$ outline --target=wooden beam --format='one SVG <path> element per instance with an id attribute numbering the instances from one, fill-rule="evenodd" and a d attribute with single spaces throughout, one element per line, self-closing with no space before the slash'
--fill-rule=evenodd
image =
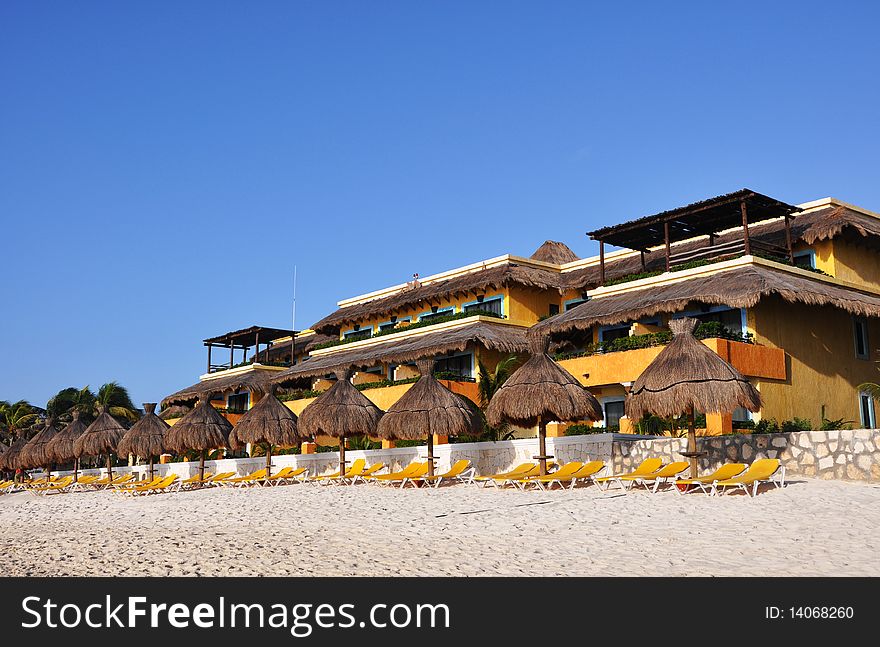
<path id="1" fill-rule="evenodd" d="M 790 217 L 787 213 L 785 216 L 785 225 L 786 243 L 789 259 L 792 264 L 794 263 L 793 248 L 790 221 Z"/>
<path id="2" fill-rule="evenodd" d="M 664 224 L 665 252 L 665 268 L 666 272 L 670 272 L 670 232 L 669 223 L 667 220 Z"/>
<path id="3" fill-rule="evenodd" d="M 211 373 L 211 362 L 212 348 L 212 344 L 209 343 L 207 346 L 208 346 L 207 362 L 207 373 Z"/>
<path id="4" fill-rule="evenodd" d="M 641 266 L 642 272 L 646 272 L 646 267 L 645 252 L 642 250 L 640 253 Z"/>
<path id="5" fill-rule="evenodd" d="M 600 239 L 599 242 L 600 271 L 599 287 L 604 286 L 605 282 L 605 262 L 604 245 L 604 241 Z"/>
<path id="6" fill-rule="evenodd" d="M 229 345 L 230 351 L 230 361 L 229 366 L 230 370 L 233 367 L 234 363 L 234 340 L 230 339 Z"/>
<path id="7" fill-rule="evenodd" d="M 744 251 L 746 255 L 751 255 L 751 249 L 748 225 L 747 208 L 745 200 L 741 200 L 740 205 L 744 238 Z"/>
<path id="8" fill-rule="evenodd" d="M 258 361 L 259 357 L 259 347 L 260 343 L 259 330 L 255 334 L 255 352 L 253 362 L 255 365 Z M 245 360 L 246 358 L 246 349 L 245 351 Z"/>

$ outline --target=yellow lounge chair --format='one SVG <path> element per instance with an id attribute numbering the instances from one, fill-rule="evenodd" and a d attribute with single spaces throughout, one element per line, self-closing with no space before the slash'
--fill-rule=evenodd
<path id="1" fill-rule="evenodd" d="M 264 468 L 243 476 L 230 478 L 220 482 L 221 485 L 234 487 L 235 486 L 247 485 L 253 481 L 265 478 L 267 470 Z"/>
<path id="2" fill-rule="evenodd" d="M 621 477 L 621 480 L 631 482 L 633 487 L 641 485 L 648 489 L 649 483 L 653 483 L 652 493 L 656 493 L 660 484 L 665 482 L 672 481 L 689 467 L 689 463 L 685 461 L 677 461 L 671 463 L 652 473 L 644 476 Z"/>
<path id="3" fill-rule="evenodd" d="M 113 491 L 119 493 L 123 493 L 139 488 L 146 488 L 144 487 L 155 485 L 162 481 L 166 477 L 158 476 L 150 480 L 138 481 L 131 483 L 121 484 L 113 487 Z"/>
<path id="4" fill-rule="evenodd" d="M 177 489 L 189 489 L 205 485 L 214 475 L 210 471 L 205 471 L 204 478 L 200 478 L 199 474 L 194 475 L 177 483 Z"/>
<path id="5" fill-rule="evenodd" d="M 364 470 L 361 474 L 357 475 L 351 480 L 350 484 L 352 485 L 356 484 L 358 480 L 365 481 L 367 477 L 373 476 L 375 474 L 385 468 L 385 464 L 382 462 L 377 462 Z"/>
<path id="6" fill-rule="evenodd" d="M 217 486 L 221 485 L 226 481 L 232 478 L 236 477 L 236 472 L 232 471 L 228 471 L 219 473 L 209 478 L 205 479 L 204 485 L 213 486 Z"/>
<path id="7" fill-rule="evenodd" d="M 340 471 L 329 474 L 319 475 L 312 478 L 309 482 L 316 483 L 324 483 L 344 477 L 351 473 L 359 473 L 363 471 L 366 465 L 366 459 L 356 459 L 344 474 Z"/>
<path id="8" fill-rule="evenodd" d="M 703 477 L 678 479 L 672 482 L 672 488 L 681 495 L 690 490 L 690 486 L 697 486 L 703 493 L 710 494 L 714 481 L 720 481 L 729 479 L 741 474 L 748 466 L 743 463 L 729 463 L 721 466 L 710 474 Z"/>
<path id="9" fill-rule="evenodd" d="M 472 479 L 472 483 L 478 483 L 482 486 L 485 487 L 487 483 L 491 482 L 495 479 L 520 478 L 537 466 L 537 463 L 523 463 L 510 470 L 505 472 L 482 476 L 477 476 Z"/>
<path id="10" fill-rule="evenodd" d="M 308 477 L 308 468 L 302 468 L 285 467 L 279 472 L 270 476 L 266 479 L 271 485 L 276 486 L 284 482 L 295 481 L 304 482 Z"/>
<path id="11" fill-rule="evenodd" d="M 476 469 L 471 466 L 471 460 L 462 459 L 455 462 L 448 471 L 442 474 L 436 474 L 432 476 L 426 475 L 411 480 L 414 483 L 420 482 L 432 484 L 434 488 L 438 488 L 443 481 L 456 481 L 460 483 L 471 483 Z"/>
<path id="12" fill-rule="evenodd" d="M 123 491 L 127 494 L 135 496 L 145 495 L 164 491 L 175 483 L 179 477 L 175 473 L 161 478 L 156 482 L 151 482 L 147 484 L 135 486 Z"/>
<path id="13" fill-rule="evenodd" d="M 622 489 L 625 487 L 620 479 L 645 476 L 657 471 L 662 467 L 662 459 L 656 458 L 649 458 L 642 461 L 642 462 L 634 471 L 619 474 L 615 474 L 594 479 L 594 483 L 602 489 L 607 490 L 612 482 L 617 482 Z M 605 487 L 601 487 L 604 483 Z"/>
<path id="14" fill-rule="evenodd" d="M 91 484 L 99 489 L 107 489 L 135 481 L 135 477 L 132 473 L 123 475 L 117 476 L 112 479 L 100 479 Z"/>
<path id="15" fill-rule="evenodd" d="M 426 475 L 428 471 L 428 466 L 427 462 L 413 462 L 400 471 L 387 474 L 370 476 L 367 480 L 381 484 L 392 484 L 401 483 L 401 487 L 405 484 L 407 480 L 417 478 Z"/>
<path id="16" fill-rule="evenodd" d="M 524 491 L 528 484 L 533 483 L 540 489 L 544 490 L 544 483 L 555 481 L 561 479 L 567 479 L 583 467 L 583 463 L 577 461 L 574 461 L 563 464 L 555 473 L 546 475 L 534 474 L 531 471 L 521 477 L 509 479 L 510 482 Z"/>
<path id="17" fill-rule="evenodd" d="M 506 485 L 514 483 L 516 478 L 527 478 L 540 476 L 540 464 L 536 464 L 534 467 L 514 478 L 509 477 L 503 478 L 497 478 L 491 481 L 495 487 L 501 489 Z M 555 461 L 547 461 L 546 468 L 547 466 L 548 474 L 552 472 L 556 465 Z"/>
<path id="18" fill-rule="evenodd" d="M 30 487 L 29 491 L 36 495 L 47 494 L 51 492 L 58 492 L 62 491 L 73 483 L 73 476 L 67 476 L 56 481 L 47 483 L 43 485 Z"/>
<path id="19" fill-rule="evenodd" d="M 528 479 L 534 482 L 540 489 L 552 489 L 553 485 L 557 484 L 563 489 L 566 483 L 570 483 L 569 489 L 573 489 L 576 485 L 578 481 L 593 481 L 606 467 L 604 461 L 590 461 L 582 465 L 576 472 L 566 475 L 560 475 L 561 468 L 555 473 L 546 475 L 543 477 L 539 476 Z"/>
<path id="20" fill-rule="evenodd" d="M 753 462 L 746 472 L 740 476 L 714 482 L 712 486 L 712 494 L 720 495 L 726 492 L 725 488 L 741 489 L 748 495 L 755 497 L 759 486 L 762 482 L 771 483 L 777 488 L 784 487 L 785 469 L 781 465 L 779 459 L 760 459 Z M 772 478 L 781 468 L 780 479 Z M 748 491 L 751 485 L 752 493 Z"/>

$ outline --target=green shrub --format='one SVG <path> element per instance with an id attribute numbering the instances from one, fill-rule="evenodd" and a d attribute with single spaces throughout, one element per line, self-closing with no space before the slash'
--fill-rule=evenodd
<path id="1" fill-rule="evenodd" d="M 589 435 L 610 432 L 619 432 L 619 426 L 612 426 L 610 429 L 603 426 L 594 426 L 586 424 L 576 424 L 567 428 L 564 433 L 565 436 Z"/>
<path id="2" fill-rule="evenodd" d="M 781 432 L 791 432 L 806 431 L 814 429 L 812 420 L 796 417 L 790 420 L 783 421 L 781 428 Z"/>

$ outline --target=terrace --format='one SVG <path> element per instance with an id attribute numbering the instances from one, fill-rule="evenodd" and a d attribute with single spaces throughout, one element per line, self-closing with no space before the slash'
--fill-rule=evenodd
<path id="1" fill-rule="evenodd" d="M 210 374 L 252 364 L 257 364 L 283 366 L 290 366 L 289 362 L 285 363 L 269 359 L 269 350 L 275 340 L 296 336 L 296 331 L 258 326 L 252 326 L 245 329 L 229 332 L 219 336 L 203 340 L 203 344 L 207 347 L 207 373 Z M 216 348 L 229 349 L 229 362 L 216 364 L 212 360 L 212 351 Z M 236 364 L 235 357 L 237 349 L 242 351 L 241 361 Z M 252 357 L 248 359 L 250 349 L 254 349 Z"/>

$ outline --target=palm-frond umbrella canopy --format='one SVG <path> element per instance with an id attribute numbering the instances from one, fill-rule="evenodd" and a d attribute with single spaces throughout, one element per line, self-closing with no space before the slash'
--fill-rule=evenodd
<path id="1" fill-rule="evenodd" d="M 167 420 L 177 418 L 181 418 L 192 410 L 192 407 L 176 404 L 169 407 L 163 407 L 163 408 L 158 415 L 162 420 Z"/>
<path id="2" fill-rule="evenodd" d="M 23 469 L 19 461 L 19 456 L 21 451 L 27 443 L 27 440 L 23 435 L 11 445 L 0 457 L 0 469 L 12 471 L 22 468 Z"/>
<path id="3" fill-rule="evenodd" d="M 350 381 L 352 370 L 348 369 L 337 373 L 337 382 L 303 410 L 299 418 L 299 431 L 306 436 L 316 437 L 321 434 L 340 439 L 339 449 L 340 473 L 345 473 L 345 437 L 365 435 L 375 435 L 379 421 L 384 413 L 362 393 L 356 389 Z"/>
<path id="4" fill-rule="evenodd" d="M 106 455 L 106 462 L 108 473 L 108 478 L 113 479 L 111 456 L 116 450 L 118 444 L 126 432 L 125 428 L 109 413 L 106 406 L 100 404 L 98 417 L 86 429 L 74 443 L 74 453 L 76 457 Z"/>
<path id="5" fill-rule="evenodd" d="M 627 416 L 635 422 L 647 414 L 666 417 L 688 414 L 688 451 L 684 455 L 690 458 L 692 478 L 697 476 L 697 456 L 694 411 L 706 413 L 731 412 L 740 406 L 754 412 L 760 411 L 761 399 L 757 390 L 741 373 L 693 336 L 693 332 L 699 322 L 692 318 L 681 318 L 668 322 L 674 338 L 648 366 L 634 383 L 625 405 Z"/>
<path id="6" fill-rule="evenodd" d="M 53 463 L 57 464 L 74 462 L 74 479 L 76 482 L 79 468 L 79 459 L 75 452 L 75 442 L 85 431 L 87 427 L 80 419 L 80 412 L 74 409 L 72 421 L 55 435 L 46 445 L 46 452 Z"/>
<path id="7" fill-rule="evenodd" d="M 296 415 L 277 399 L 275 394 L 277 385 L 269 385 L 268 391 L 253 408 L 246 412 L 235 426 L 229 437 L 230 446 L 235 450 L 239 450 L 250 444 L 266 444 L 266 467 L 267 477 L 271 475 L 271 459 L 273 446 L 288 447 L 297 445 L 301 442 Z"/>
<path id="8" fill-rule="evenodd" d="M 205 393 L 201 398 L 198 405 L 172 426 L 166 433 L 167 446 L 174 451 L 181 453 L 191 450 L 200 451 L 199 472 L 200 481 L 204 479 L 206 452 L 217 449 L 229 447 L 229 436 L 232 430 L 232 424 L 211 405 L 212 393 Z"/>
<path id="9" fill-rule="evenodd" d="M 165 436 L 170 427 L 167 423 L 155 414 L 156 403 L 143 403 L 145 415 L 138 420 L 125 434 L 119 443 L 116 451 L 117 455 L 124 456 L 132 455 L 149 459 L 149 471 L 150 479 L 154 479 L 154 457 L 163 453 L 167 448 Z"/>
<path id="10" fill-rule="evenodd" d="M 385 440 L 415 440 L 427 437 L 429 475 L 434 475 L 433 435 L 449 436 L 476 435 L 481 432 L 482 422 L 476 409 L 463 397 L 450 391 L 433 376 L 434 361 L 430 359 L 421 359 L 416 362 L 421 377 L 406 393 L 385 412 L 378 424 L 377 436 Z"/>
<path id="11" fill-rule="evenodd" d="M 584 420 L 600 420 L 603 416 L 601 406 L 594 396 L 573 376 L 548 355 L 549 336 L 529 335 L 531 358 L 513 373 L 495 393 L 486 410 L 486 414 L 489 424 L 496 426 L 506 421 L 525 428 L 538 427 L 540 468 L 542 474 L 546 474 L 546 460 L 552 457 L 546 456 L 546 425 L 548 421 L 569 422 Z"/>
<path id="12" fill-rule="evenodd" d="M 22 449 L 20 455 L 20 459 L 21 463 L 31 469 L 41 467 L 46 471 L 47 478 L 49 477 L 50 467 L 53 462 L 50 455 L 47 451 L 47 444 L 59 433 L 54 419 L 50 418 L 46 420 L 43 429 L 36 434 Z"/>

